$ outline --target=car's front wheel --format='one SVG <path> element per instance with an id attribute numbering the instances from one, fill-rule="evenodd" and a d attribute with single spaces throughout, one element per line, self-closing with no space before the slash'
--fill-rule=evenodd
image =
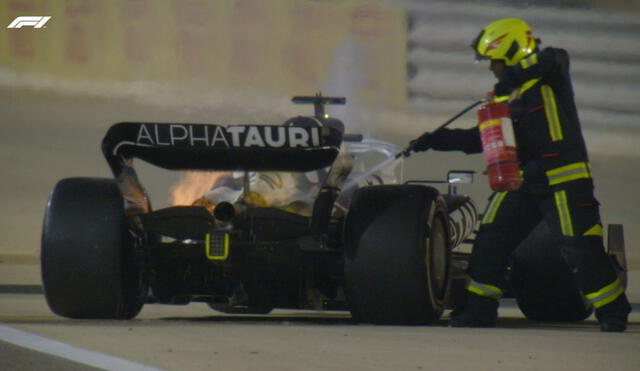
<path id="1" fill-rule="evenodd" d="M 525 316 L 530 320 L 546 322 L 570 322 L 581 321 L 589 317 L 593 310 L 591 305 L 580 292 L 574 277 L 561 255 L 561 249 L 562 239 L 552 234 L 544 221 L 518 246 L 518 248 L 513 252 L 509 278 L 518 305 Z"/>

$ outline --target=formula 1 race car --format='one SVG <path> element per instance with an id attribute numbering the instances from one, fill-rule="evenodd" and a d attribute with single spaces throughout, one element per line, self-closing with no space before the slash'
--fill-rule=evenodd
<path id="1" fill-rule="evenodd" d="M 356 321 L 383 324 L 429 324 L 437 320 L 445 309 L 463 300 L 467 254 L 455 250 L 472 236 L 479 215 L 470 197 L 457 194 L 456 183 L 470 183 L 473 172 L 451 171 L 448 176 L 449 191 L 443 194 L 423 180 L 401 183 L 399 148 L 392 144 L 346 133 L 342 122 L 323 113 L 326 104 L 345 104 L 345 98 L 316 96 L 292 98 L 295 103 L 314 104 L 314 116 L 297 116 L 280 125 L 251 125 L 225 126 L 205 124 L 118 123 L 109 129 L 101 145 L 115 178 L 64 178 L 54 188 L 45 212 L 41 252 L 42 277 L 46 299 L 53 312 L 64 317 L 128 319 L 135 317 L 145 303 L 184 304 L 194 301 L 208 303 L 211 308 L 224 313 L 266 314 L 275 308 L 349 310 Z M 581 320 L 591 313 L 568 275 L 566 267 L 539 270 L 539 254 L 530 254 L 531 246 L 546 245 L 543 229 L 517 249 L 508 279 L 524 312 L 535 320 Z M 134 157 L 169 170 L 227 171 L 227 175 L 194 204 L 154 210 L 133 167 Z M 567 312 L 562 317 L 542 299 L 558 294 Z M 272 198 L 268 191 L 286 182 L 293 183 L 295 191 Z M 557 292 L 548 289 L 546 278 L 569 281 Z M 567 272 L 567 276 L 548 277 L 558 271 Z"/>

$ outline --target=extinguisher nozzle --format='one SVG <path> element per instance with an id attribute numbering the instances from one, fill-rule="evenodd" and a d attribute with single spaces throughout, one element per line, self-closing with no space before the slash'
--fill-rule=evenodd
<path id="1" fill-rule="evenodd" d="M 395 155 L 395 158 L 398 159 L 402 157 L 409 157 L 411 154 L 411 152 L 415 151 L 415 143 L 413 142 L 411 142 L 406 148 Z"/>

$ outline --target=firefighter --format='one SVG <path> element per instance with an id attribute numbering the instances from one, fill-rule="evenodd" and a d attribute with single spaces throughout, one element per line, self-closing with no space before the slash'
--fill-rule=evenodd
<path id="1" fill-rule="evenodd" d="M 494 100 L 508 102 L 511 112 L 523 178 L 522 186 L 516 191 L 494 193 L 482 220 L 469 263 L 466 306 L 451 313 L 451 327 L 495 327 L 498 306 L 504 287 L 504 276 L 510 254 L 543 219 L 554 233 L 562 236 L 561 254 L 573 273 L 581 291 L 594 307 L 601 331 L 622 333 L 626 328 L 628 315 L 631 309 L 621 282 L 617 277 L 603 247 L 603 231 L 599 213 L 599 204 L 594 196 L 592 175 L 575 105 L 569 71 L 569 55 L 564 49 L 549 47 L 539 50 L 540 40 L 534 38 L 528 25 L 521 19 L 509 18 L 498 20 L 486 26 L 472 43 L 477 58 L 490 60 L 489 68 L 498 80 L 494 87 Z M 461 150 L 467 153 L 480 153 L 482 148 L 478 127 L 468 129 L 446 129 L 422 135 L 410 144 L 415 151 L 438 150 Z"/>

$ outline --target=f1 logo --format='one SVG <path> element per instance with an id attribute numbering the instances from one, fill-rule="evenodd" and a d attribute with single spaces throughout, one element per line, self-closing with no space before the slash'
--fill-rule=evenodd
<path id="1" fill-rule="evenodd" d="M 24 26 L 36 28 L 38 29 L 44 27 L 45 25 L 52 16 L 19 16 L 12 21 L 7 27 L 11 29 L 16 28 L 21 28 Z"/>

